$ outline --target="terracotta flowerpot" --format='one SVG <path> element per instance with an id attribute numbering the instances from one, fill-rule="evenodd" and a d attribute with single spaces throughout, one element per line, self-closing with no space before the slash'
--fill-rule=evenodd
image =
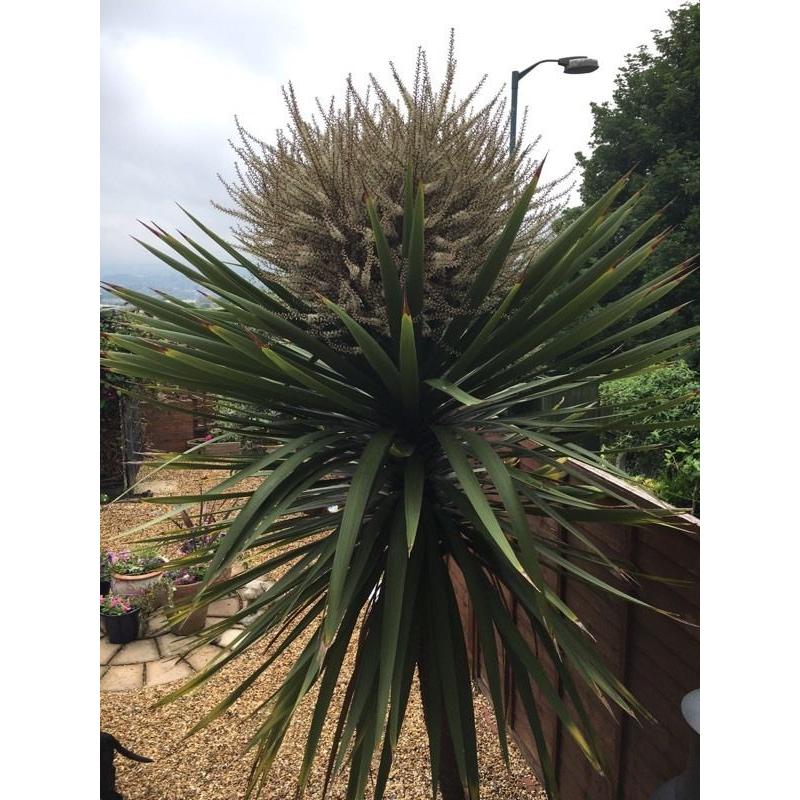
<path id="1" fill-rule="evenodd" d="M 191 615 L 179 623 L 173 625 L 171 628 L 172 633 L 181 636 L 187 636 L 198 632 L 203 629 L 206 620 L 208 608 L 208 603 L 196 609 Z M 199 581 L 195 583 L 183 585 L 177 585 L 173 587 L 173 602 L 177 605 L 188 601 L 196 596 L 203 582 Z"/>
<path id="2" fill-rule="evenodd" d="M 198 608 L 187 618 L 171 627 L 171 632 L 182 637 L 199 632 L 205 625 L 209 604 L 207 603 Z M 199 581 L 191 584 L 173 586 L 173 603 L 177 605 L 189 600 L 199 592 L 203 582 Z M 231 574 L 231 568 L 227 567 L 213 583 L 217 583 L 228 579 Z"/>
<path id="3" fill-rule="evenodd" d="M 111 593 L 125 597 L 135 597 L 142 594 L 159 581 L 163 574 L 163 569 L 158 569 L 146 573 L 134 575 L 111 573 Z M 167 597 L 163 597 L 158 605 L 163 605 Z"/>
<path id="4" fill-rule="evenodd" d="M 109 642 L 113 644 L 125 644 L 137 639 L 139 631 L 139 609 L 137 608 L 125 614 L 120 615 L 104 614 L 101 611 L 101 618 L 104 623 Z"/>

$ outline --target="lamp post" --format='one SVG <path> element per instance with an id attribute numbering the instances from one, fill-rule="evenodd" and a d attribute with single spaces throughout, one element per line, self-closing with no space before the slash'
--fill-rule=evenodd
<path id="1" fill-rule="evenodd" d="M 513 71 L 511 85 L 510 140 L 510 146 L 509 155 L 513 157 L 516 141 L 516 126 L 517 104 L 518 82 L 523 78 L 533 69 L 543 63 L 556 63 L 563 67 L 564 74 L 582 74 L 592 72 L 598 69 L 598 64 L 597 60 L 581 56 L 575 56 L 556 59 L 547 59 L 536 62 L 522 71 Z"/>
<path id="2" fill-rule="evenodd" d="M 536 62 L 522 71 L 513 71 L 511 85 L 510 140 L 509 158 L 513 160 L 516 141 L 516 128 L 518 82 L 536 67 L 544 63 L 555 63 L 561 66 L 566 74 L 582 74 L 592 72 L 598 69 L 598 61 L 584 56 L 574 56 L 557 59 L 547 59 Z M 583 390 L 567 390 L 565 397 L 566 402 L 574 404 L 597 400 L 597 390 L 595 389 L 587 398 Z M 533 402 L 538 410 L 546 410 L 553 401 L 552 398 L 543 398 Z M 579 443 L 590 448 L 599 447 L 599 440 L 585 438 Z"/>

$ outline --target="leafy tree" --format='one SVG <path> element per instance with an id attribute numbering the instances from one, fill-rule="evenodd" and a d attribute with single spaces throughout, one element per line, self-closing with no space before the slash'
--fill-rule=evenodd
<path id="1" fill-rule="evenodd" d="M 624 236 L 658 210 L 663 209 L 664 223 L 673 229 L 651 258 L 647 269 L 627 280 L 617 291 L 621 294 L 648 280 L 665 268 L 695 256 L 699 251 L 699 40 L 700 18 L 699 4 L 693 3 L 668 12 L 672 28 L 666 33 L 654 31 L 655 53 L 644 46 L 628 56 L 616 79 L 613 103 L 591 104 L 594 121 L 590 156 L 576 152 L 577 161 L 583 170 L 582 199 L 585 207 L 594 202 L 632 166 L 636 166 L 623 195 L 629 196 L 645 188 L 643 200 L 629 216 L 617 236 Z M 666 326 L 674 331 L 699 321 L 698 299 L 699 271 L 691 275 L 678 290 L 655 306 L 660 310 L 682 303 L 689 303 Z M 580 213 L 581 208 L 569 210 L 561 226 Z"/>

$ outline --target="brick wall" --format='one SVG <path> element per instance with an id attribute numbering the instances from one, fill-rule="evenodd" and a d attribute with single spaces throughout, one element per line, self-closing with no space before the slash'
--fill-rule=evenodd
<path id="1" fill-rule="evenodd" d="M 169 452 L 182 452 L 187 449 L 187 441 L 195 437 L 195 409 L 196 403 L 192 399 L 170 400 L 169 405 L 177 407 L 174 409 L 148 403 L 142 403 L 141 408 L 142 419 L 144 428 L 143 435 L 145 449 Z"/>

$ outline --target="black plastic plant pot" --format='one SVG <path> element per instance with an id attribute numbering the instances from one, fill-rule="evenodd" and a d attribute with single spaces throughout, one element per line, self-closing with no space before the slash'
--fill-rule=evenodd
<path id="1" fill-rule="evenodd" d="M 110 579 L 106 579 L 100 578 L 100 594 L 103 596 L 107 595 L 110 591 Z"/>
<path id="2" fill-rule="evenodd" d="M 125 644 L 138 638 L 139 624 L 139 609 L 137 608 L 125 614 L 119 615 L 101 614 L 105 627 L 109 642 L 113 644 Z"/>

